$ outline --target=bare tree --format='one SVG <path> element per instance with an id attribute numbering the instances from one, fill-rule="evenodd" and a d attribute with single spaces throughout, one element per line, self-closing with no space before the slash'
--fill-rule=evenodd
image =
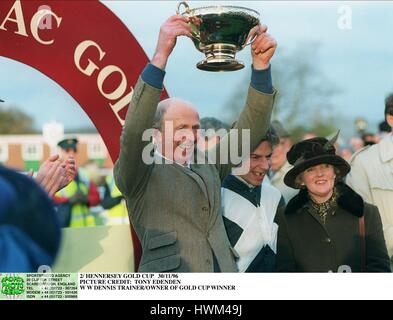
<path id="1" fill-rule="evenodd" d="M 273 83 L 278 92 L 274 110 L 273 118 L 282 121 L 289 130 L 298 131 L 317 130 L 320 126 L 323 132 L 331 130 L 334 131 L 334 126 L 335 118 L 332 98 L 342 91 L 320 70 L 319 65 L 318 53 L 319 47 L 318 43 L 300 43 L 295 49 L 291 50 L 282 49 L 278 51 L 274 60 L 272 69 L 273 75 Z M 225 105 L 224 117 L 227 122 L 232 123 L 238 114 L 242 107 L 242 103 L 246 94 L 247 88 L 244 84 L 248 82 L 243 79 L 242 84 L 239 84 L 239 89 L 233 94 Z"/>
<path id="2" fill-rule="evenodd" d="M 0 107 L 0 134 L 25 134 L 36 133 L 36 130 L 34 128 L 34 122 L 32 118 L 21 110 L 12 107 L 8 108 Z"/>

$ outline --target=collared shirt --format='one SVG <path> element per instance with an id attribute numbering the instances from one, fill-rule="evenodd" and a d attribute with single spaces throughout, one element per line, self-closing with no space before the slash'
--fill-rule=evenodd
<path id="1" fill-rule="evenodd" d="M 253 189 L 257 187 L 253 185 L 248 183 L 248 182 L 239 176 L 233 176 L 235 177 L 246 185 L 251 189 Z"/>
<path id="2" fill-rule="evenodd" d="M 164 156 L 157 150 L 156 149 L 155 154 L 158 156 L 162 158 L 168 162 L 170 163 L 174 163 L 180 166 L 190 168 L 191 163 L 189 162 L 186 163 L 186 165 L 180 163 L 170 159 Z"/>
<path id="3" fill-rule="evenodd" d="M 239 255 L 237 263 L 240 272 L 271 272 L 274 270 L 278 225 L 274 222 L 278 207 L 281 206 L 281 195 L 278 190 L 268 184 L 262 185 L 256 187 L 246 182 L 241 177 L 230 175 L 224 179 L 222 190 L 222 204 L 223 208 L 224 222 L 229 241 Z"/>

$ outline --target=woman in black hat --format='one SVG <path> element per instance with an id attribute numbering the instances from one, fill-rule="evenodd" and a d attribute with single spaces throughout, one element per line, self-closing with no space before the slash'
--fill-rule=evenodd
<path id="1" fill-rule="evenodd" d="M 313 138 L 295 144 L 287 154 L 288 161 L 293 167 L 286 175 L 284 179 L 285 184 L 293 188 L 301 189 L 298 195 L 293 198 L 279 215 L 278 221 L 279 225 L 277 257 L 277 271 L 288 272 L 390 272 L 390 263 L 386 247 L 381 221 L 377 207 L 364 202 L 360 195 L 356 193 L 340 180 L 351 170 L 349 164 L 343 159 L 335 154 L 334 142 L 323 138 Z"/>

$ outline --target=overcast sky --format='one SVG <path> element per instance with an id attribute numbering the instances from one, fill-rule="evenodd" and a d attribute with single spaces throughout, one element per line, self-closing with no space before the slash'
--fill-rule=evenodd
<path id="1" fill-rule="evenodd" d="M 287 1 L 268 2 L 262 1 L 219 1 L 189 1 L 191 7 L 206 5 L 227 4 L 244 6 L 260 11 L 262 22 L 268 25 L 270 32 L 277 40 L 281 48 L 291 49 L 299 43 L 316 42 L 321 43 L 317 61 L 327 77 L 343 89 L 343 93 L 334 100 L 336 111 L 346 117 L 352 119 L 361 115 L 373 123 L 382 120 L 384 97 L 393 90 L 393 2 L 341 2 L 307 1 L 303 2 Z M 17 106 L 33 116 L 37 127 L 50 120 L 63 121 L 67 128 L 84 126 L 90 123 L 73 99 L 64 90 L 40 73 L 22 64 L 0 57 L 0 68 L 2 76 L 0 80 L 0 96 L 10 104 Z M 202 116 L 219 116 L 224 104 L 231 93 L 250 73 L 249 67 L 237 72 L 227 73 L 210 73 L 197 70 L 194 65 L 204 57 L 195 49 L 190 39 L 184 38 L 179 41 L 168 65 L 165 84 L 170 96 L 179 96 L 195 104 L 199 109 Z M 109 8 L 125 23 L 144 49 L 150 58 L 153 54 L 160 25 L 169 16 L 175 13 L 177 1 L 104 1 L 105 5 Z M 352 14 L 352 28 L 343 30 L 337 26 L 343 4 L 350 7 Z M 250 65 L 249 48 L 238 53 L 238 58 Z M 279 51 L 274 59 L 280 59 Z"/>

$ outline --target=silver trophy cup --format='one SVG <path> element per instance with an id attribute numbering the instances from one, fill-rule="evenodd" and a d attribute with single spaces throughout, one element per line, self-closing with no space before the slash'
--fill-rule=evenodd
<path id="1" fill-rule="evenodd" d="M 186 2 L 180 2 L 177 7 L 177 13 L 190 18 L 190 24 L 192 28 L 192 39 L 196 48 L 206 55 L 206 59 L 197 64 L 197 68 L 206 71 L 231 71 L 243 69 L 245 64 L 235 59 L 236 53 L 252 42 L 256 37 L 260 22 L 258 12 L 247 8 L 232 6 L 210 6 L 191 9 Z M 182 6 L 185 11 L 181 13 Z"/>

